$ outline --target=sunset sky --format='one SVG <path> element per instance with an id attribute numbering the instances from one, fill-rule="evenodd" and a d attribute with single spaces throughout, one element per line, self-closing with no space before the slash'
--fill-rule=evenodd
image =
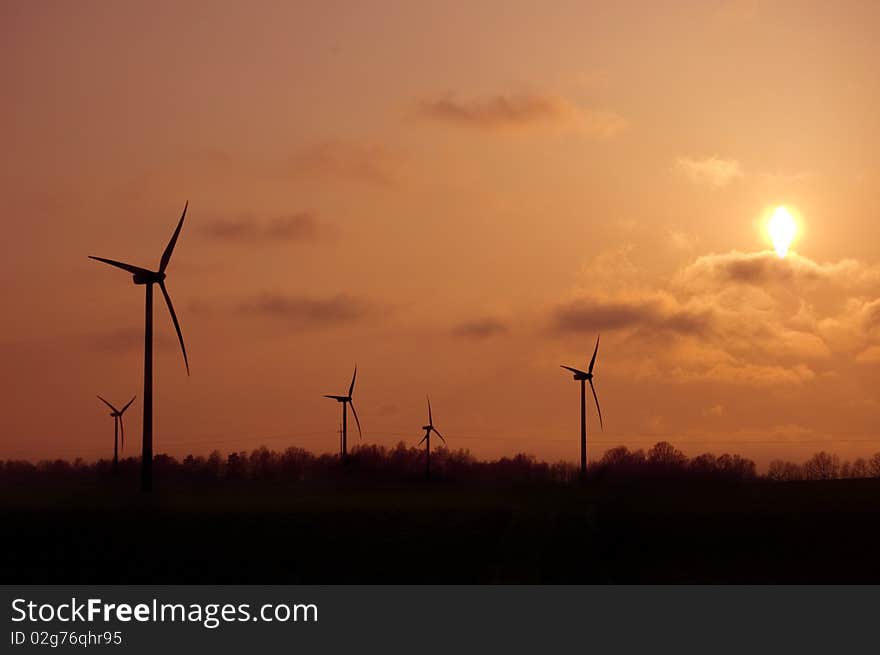
<path id="1" fill-rule="evenodd" d="M 357 361 L 355 400 L 367 443 L 418 442 L 425 419 L 425 393 L 431 393 L 435 422 L 450 444 L 486 458 L 525 451 L 547 460 L 578 458 L 578 386 L 559 364 L 584 367 L 601 332 L 596 382 L 606 424 L 601 433 L 593 406 L 589 407 L 589 458 L 612 446 L 646 447 L 665 438 L 689 454 L 730 451 L 752 457 L 761 466 L 775 456 L 799 461 L 822 448 L 850 458 L 880 451 L 880 49 L 880 5 L 873 2 L 268 2 L 6 2 L 0 3 L 0 134 L 5 153 L 0 168 L 0 200 L 4 229 L 0 458 L 111 457 L 112 421 L 95 393 L 120 403 L 139 395 L 126 418 L 126 454 L 139 454 L 143 373 L 143 290 L 126 274 L 86 258 L 95 254 L 155 269 L 186 200 L 190 207 L 167 277 L 189 352 L 192 375 L 188 378 L 161 295 L 155 303 L 157 451 L 177 455 L 267 447 L 337 451 L 339 406 L 321 395 L 344 393 Z M 783 260 L 774 252 L 765 224 L 775 206 L 788 207 L 798 227 L 791 250 Z"/>

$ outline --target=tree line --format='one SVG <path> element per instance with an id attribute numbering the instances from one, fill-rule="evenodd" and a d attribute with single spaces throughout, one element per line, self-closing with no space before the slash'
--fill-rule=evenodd
<path id="1" fill-rule="evenodd" d="M 296 446 L 277 452 L 264 447 L 222 454 L 216 450 L 206 456 L 189 455 L 181 459 L 158 454 L 154 461 L 156 472 L 167 479 L 200 482 L 270 481 L 305 482 L 357 477 L 396 480 L 420 478 L 424 473 L 424 450 L 400 444 L 391 448 L 376 445 L 358 446 L 342 461 L 338 455 L 325 454 L 317 455 Z M 704 453 L 690 458 L 665 440 L 646 450 L 631 450 L 624 446 L 608 449 L 600 460 L 591 463 L 588 476 L 595 479 L 636 479 L 653 478 L 712 479 L 744 482 L 761 479 L 772 481 L 823 480 L 880 477 L 880 453 L 846 462 L 823 450 L 801 463 L 779 460 L 771 461 L 766 474 L 758 475 L 754 461 L 737 455 Z M 467 450 L 441 448 L 432 453 L 432 478 L 449 481 L 566 483 L 579 479 L 577 466 L 567 462 L 548 463 L 526 454 L 486 461 L 477 459 Z M 55 479 L 110 475 L 112 463 L 108 460 L 93 461 L 56 459 L 33 462 L 18 460 L 0 460 L 0 482 L 11 483 L 47 477 Z M 122 474 L 136 474 L 138 457 L 120 461 Z"/>

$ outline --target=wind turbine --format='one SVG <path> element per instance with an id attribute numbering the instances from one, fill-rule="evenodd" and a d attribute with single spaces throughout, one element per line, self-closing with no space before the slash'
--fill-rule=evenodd
<path id="1" fill-rule="evenodd" d="M 118 454 L 120 446 L 124 449 L 124 435 L 123 414 L 134 401 L 134 396 L 122 409 L 118 409 L 98 394 L 97 397 L 108 406 L 111 410 L 110 416 L 114 418 L 114 447 L 113 468 L 114 474 L 118 472 Z M 119 438 L 121 435 L 121 445 Z"/>
<path id="2" fill-rule="evenodd" d="M 143 491 L 150 491 L 152 487 L 152 435 L 153 347 L 153 285 L 158 284 L 164 297 L 179 340 L 188 376 L 189 372 L 188 360 L 180 327 L 172 302 L 165 285 L 166 270 L 183 224 L 188 205 L 187 201 L 174 233 L 161 257 L 158 271 L 154 271 L 117 261 L 99 257 L 89 256 L 90 258 L 124 270 L 132 274 L 134 285 L 144 285 L 146 293 L 145 312 L 144 372 L 143 432 L 142 453 L 141 487 Z"/>
<path id="3" fill-rule="evenodd" d="M 596 405 L 600 422 L 600 427 L 603 428 L 602 417 L 601 411 L 593 382 L 593 371 L 596 360 L 599 342 L 598 336 L 595 348 L 587 372 L 575 368 L 563 365 L 561 367 L 574 373 L 574 380 L 579 380 L 581 384 L 581 464 L 580 469 L 582 477 L 586 472 L 587 461 L 586 448 L 586 406 L 585 385 L 586 381 L 589 381 Z"/>
<path id="4" fill-rule="evenodd" d="M 425 435 L 419 443 L 420 446 L 423 441 L 426 445 L 426 479 L 430 479 L 430 438 L 432 431 L 442 440 L 444 444 L 448 445 L 441 433 L 433 426 L 432 414 L 430 400 L 428 396 L 426 396 L 427 400 L 429 420 L 427 425 L 423 426 L 422 429 L 425 430 Z"/>
<path id="5" fill-rule="evenodd" d="M 324 395 L 325 398 L 333 399 L 342 404 L 342 423 L 341 446 L 341 455 L 343 459 L 347 456 L 347 407 L 350 406 L 358 427 L 359 436 L 362 436 L 361 427 L 358 416 L 355 409 L 352 396 L 357 372 L 357 366 L 355 366 L 353 375 L 348 392 L 347 396 L 331 395 Z"/>

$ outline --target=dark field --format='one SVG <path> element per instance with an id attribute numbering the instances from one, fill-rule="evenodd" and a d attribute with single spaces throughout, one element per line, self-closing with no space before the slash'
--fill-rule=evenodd
<path id="1" fill-rule="evenodd" d="M 134 491 L 136 480 L 112 480 L 36 489 L 19 486 L 4 489 L 0 508 L 3 549 L 2 581 L 8 583 L 704 583 L 880 583 L 880 479 L 772 483 L 685 482 L 549 484 L 498 487 L 417 482 L 382 486 L 364 482 L 342 486 L 263 484 L 162 487 L 147 498 Z"/>

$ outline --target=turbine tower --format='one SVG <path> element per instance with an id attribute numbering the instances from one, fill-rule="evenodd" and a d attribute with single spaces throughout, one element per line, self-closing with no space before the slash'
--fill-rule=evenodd
<path id="1" fill-rule="evenodd" d="M 573 379 L 581 382 L 581 402 L 580 407 L 581 429 L 581 459 L 580 470 L 581 476 L 585 476 L 587 464 L 586 437 L 587 433 L 586 424 L 586 406 L 585 385 L 588 380 L 595 401 L 600 422 L 600 426 L 603 430 L 602 416 L 597 395 L 593 382 L 593 371 L 596 360 L 599 342 L 599 336 L 597 340 L 593 354 L 586 372 L 575 368 L 563 365 L 561 367 L 574 373 Z"/>
<path id="2" fill-rule="evenodd" d="M 341 443 L 341 458 L 347 457 L 347 407 L 350 406 L 358 427 L 359 436 L 362 437 L 361 427 L 357 413 L 353 404 L 353 400 L 352 396 L 356 378 L 357 370 L 356 365 L 353 374 L 347 396 L 333 395 L 324 395 L 325 398 L 333 399 L 342 404 L 342 420 Z"/>
<path id="3" fill-rule="evenodd" d="M 174 233 L 161 257 L 159 269 L 154 271 L 117 261 L 99 257 L 90 256 L 90 258 L 124 270 L 132 274 L 134 285 L 145 285 L 145 325 L 144 358 L 143 428 L 141 482 L 141 490 L 147 492 L 152 489 L 153 432 L 152 427 L 153 410 L 152 405 L 153 377 L 153 286 L 158 283 L 163 295 L 178 337 L 188 376 L 189 372 L 188 360 L 180 327 L 172 302 L 165 285 L 166 270 L 183 224 L 188 205 L 187 201 Z"/>
<path id="4" fill-rule="evenodd" d="M 135 396 L 120 410 L 115 407 L 104 398 L 99 395 L 97 397 L 108 406 L 111 410 L 110 416 L 114 418 L 114 445 L 113 468 L 114 475 L 118 473 L 118 454 L 120 447 L 124 450 L 124 435 L 123 414 L 134 401 Z"/>
<path id="5" fill-rule="evenodd" d="M 442 435 L 433 425 L 431 406 L 429 397 L 426 395 L 428 407 L 428 424 L 421 428 L 425 431 L 425 435 L 419 443 L 420 446 L 423 441 L 426 445 L 426 479 L 430 479 L 430 438 L 432 431 L 441 439 L 445 445 L 448 445 L 445 439 Z"/>

